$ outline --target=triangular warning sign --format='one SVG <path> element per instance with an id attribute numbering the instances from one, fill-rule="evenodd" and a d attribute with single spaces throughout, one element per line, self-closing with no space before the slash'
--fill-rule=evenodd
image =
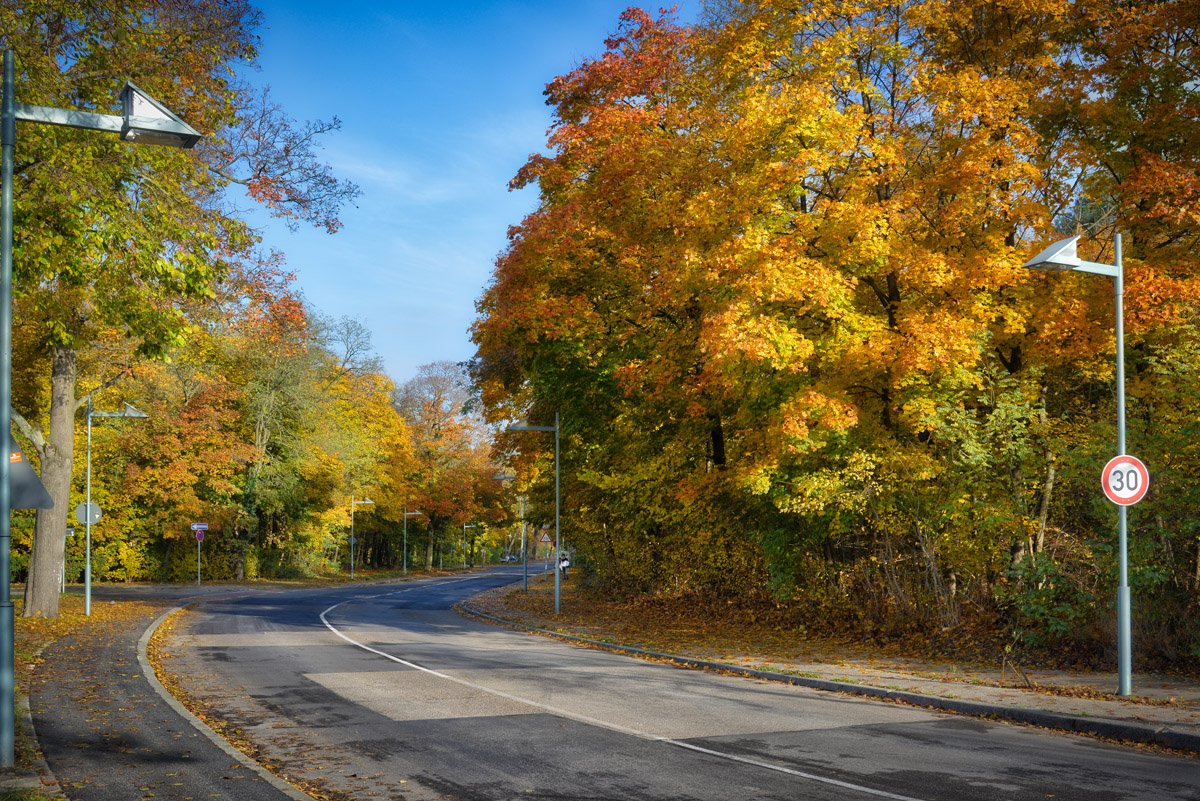
<path id="1" fill-rule="evenodd" d="M 550 543 L 553 541 L 551 537 L 548 532 L 543 532 L 542 537 L 541 535 L 540 541 L 546 543 Z"/>
<path id="2" fill-rule="evenodd" d="M 54 503 L 37 474 L 24 456 L 14 437 L 9 433 L 10 509 L 48 509 L 53 507 Z"/>

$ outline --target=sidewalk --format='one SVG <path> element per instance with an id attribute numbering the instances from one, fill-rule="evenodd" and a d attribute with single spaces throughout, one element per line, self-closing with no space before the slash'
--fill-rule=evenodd
<path id="1" fill-rule="evenodd" d="M 244 592 L 247 588 L 213 585 L 204 587 L 108 585 L 94 588 L 94 614 L 87 625 L 45 646 L 26 685 L 27 713 L 20 726 L 31 726 L 39 753 L 18 762 L 18 768 L 0 772 L 0 796 L 18 792 L 17 798 L 104 801 L 235 798 L 241 801 L 311 801 L 310 797 L 263 773 L 227 744 L 212 741 L 184 717 L 185 712 L 156 689 L 157 682 L 143 658 L 147 630 L 170 608 L 187 600 Z M 125 609 L 110 616 L 109 609 Z"/>
<path id="2" fill-rule="evenodd" d="M 770 648 L 729 647 L 729 643 L 711 642 L 698 632 L 686 642 L 662 648 L 656 631 L 618 631 L 585 616 L 554 616 L 508 605 L 505 597 L 511 589 L 478 596 L 462 608 L 464 612 L 505 625 L 574 641 L 588 646 L 675 663 L 683 667 L 723 671 L 829 691 L 871 696 L 898 702 L 1135 743 L 1154 745 L 1200 755 L 1200 680 L 1134 673 L 1131 698 L 1116 697 L 1117 673 L 1026 670 L 1023 675 L 1012 670 L 967 669 L 951 663 L 812 649 L 800 658 L 773 653 Z M 529 592 L 545 591 L 531 582 Z M 640 642 L 642 647 L 618 644 Z"/>

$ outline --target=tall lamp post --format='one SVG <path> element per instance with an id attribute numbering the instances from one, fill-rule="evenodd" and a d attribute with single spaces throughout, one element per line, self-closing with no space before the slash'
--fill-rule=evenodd
<path id="1" fill-rule="evenodd" d="M 3 79 L 0 88 L 0 252 L 0 432 L 8 433 L 11 429 L 11 399 L 13 180 L 14 155 L 17 121 L 81 128 L 116 133 L 125 141 L 188 148 L 196 144 L 202 135 L 131 83 L 126 83 L 120 94 L 122 115 L 109 115 L 16 103 L 15 95 L 15 55 L 11 49 L 3 52 Z M 14 611 L 10 591 L 11 553 L 11 500 L 9 459 L 0 459 L 0 769 L 14 766 Z"/>
<path id="2" fill-rule="evenodd" d="M 1077 254 L 1078 236 L 1056 242 L 1022 265 L 1027 268 L 1051 272 L 1077 271 L 1114 278 L 1115 307 L 1116 391 L 1118 427 L 1118 456 L 1126 456 L 1125 389 L 1123 311 L 1123 280 L 1122 237 L 1119 233 L 1114 236 L 1115 265 L 1080 260 Z M 1122 503 L 1119 507 L 1119 581 L 1117 597 L 1118 635 L 1118 696 L 1131 696 L 1131 603 L 1128 582 L 1127 507 Z"/>
<path id="3" fill-rule="evenodd" d="M 557 568 L 561 559 L 562 545 L 560 538 L 560 479 L 559 475 L 560 427 L 560 414 L 556 412 L 554 426 L 533 426 L 522 421 L 511 425 L 507 428 L 507 432 L 537 431 L 554 433 L 555 441 L 555 569 L 555 615 L 560 614 L 561 602 L 561 571 Z"/>
<path id="4" fill-rule="evenodd" d="M 523 565 L 523 590 L 528 592 L 528 570 L 527 557 L 526 534 L 525 507 L 526 496 L 523 494 L 519 496 L 520 508 L 520 515 L 522 527 L 521 536 L 522 561 Z M 494 480 L 503 481 L 516 479 L 515 475 L 499 475 L 494 477 Z"/>
<path id="5" fill-rule="evenodd" d="M 464 570 L 467 566 L 467 551 L 466 528 L 477 528 L 478 526 L 471 524 L 464 524 L 463 529 L 463 550 Z"/>
<path id="6" fill-rule="evenodd" d="M 373 501 L 365 497 L 361 500 L 355 500 L 352 493 L 352 499 L 351 508 L 352 512 L 351 517 L 351 529 L 349 541 L 350 553 L 350 579 L 354 580 L 354 547 L 356 543 L 354 520 L 355 510 L 356 505 L 374 504 Z"/>
<path id="7" fill-rule="evenodd" d="M 97 412 L 92 410 L 92 399 L 89 395 L 86 415 L 87 427 L 86 466 L 85 535 L 85 615 L 91 615 L 91 527 L 93 522 L 99 519 L 98 508 L 94 514 L 91 500 L 91 463 L 92 441 L 92 418 L 148 418 L 148 416 L 128 403 L 124 403 L 125 409 L 120 412 Z M 64 575 L 65 573 L 65 554 L 64 556 Z"/>
<path id="8" fill-rule="evenodd" d="M 403 561 L 403 575 L 407 575 L 407 521 L 408 517 L 423 514 L 422 512 L 415 510 L 410 512 L 405 506 L 404 511 L 404 516 L 403 529 L 404 533 L 403 540 L 404 544 Z"/>

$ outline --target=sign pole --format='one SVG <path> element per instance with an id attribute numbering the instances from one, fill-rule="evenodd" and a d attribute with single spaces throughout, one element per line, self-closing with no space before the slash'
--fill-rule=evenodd
<path id="1" fill-rule="evenodd" d="M 208 523 L 192 523 L 190 528 L 194 531 L 197 541 L 197 585 L 199 586 L 201 582 L 201 543 L 204 537 L 204 533 L 208 528 Z"/>
<path id="2" fill-rule="evenodd" d="M 1118 598 L 1118 696 L 1131 696 L 1131 604 L 1128 574 L 1127 511 L 1125 504 L 1119 507 L 1119 575 Z M 1121 233 L 1116 233 L 1114 239 L 1116 275 L 1114 280 L 1115 296 L 1116 379 L 1117 389 L 1118 438 L 1118 456 L 1126 455 L 1124 334 L 1123 327 L 1123 270 Z"/>
<path id="3" fill-rule="evenodd" d="M 15 56 L 13 50 L 5 49 L 3 53 L 3 84 L 0 99 L 0 221 L 0 428 L 6 437 L 11 432 L 12 361 L 11 357 L 12 285 L 13 180 L 15 135 Z M 0 768 L 12 768 L 15 763 L 15 712 L 14 699 L 15 677 L 15 611 L 11 596 L 11 478 L 9 457 L 6 453 L 0 463 Z"/>
<path id="4" fill-rule="evenodd" d="M 87 422 L 87 451 L 86 474 L 86 501 L 88 513 L 86 516 L 85 561 L 85 615 L 91 615 L 91 498 L 91 438 L 92 416 L 92 399 L 89 394 L 86 414 Z"/>

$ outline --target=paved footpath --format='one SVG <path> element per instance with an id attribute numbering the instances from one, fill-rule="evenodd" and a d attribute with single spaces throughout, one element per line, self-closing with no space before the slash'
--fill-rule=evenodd
<path id="1" fill-rule="evenodd" d="M 294 801 L 308 797 L 287 787 L 283 789 L 240 760 L 228 745 L 223 748 L 181 714 L 182 709 L 162 696 L 139 656 L 139 641 L 160 616 L 180 601 L 170 597 L 194 594 L 194 589 L 166 588 L 145 615 L 54 642 L 43 654 L 31 684 L 28 704 L 39 746 L 56 784 L 40 788 L 41 793 L 83 801 L 236 798 L 242 801 Z M 97 589 L 96 604 L 122 591 Z M 9 777 L 9 785 L 30 784 L 27 777 Z"/>
<path id="2" fill-rule="evenodd" d="M 83 801 L 232 798 L 244 801 L 302 801 L 308 796 L 268 776 L 193 723 L 178 704 L 161 696 L 139 656 L 139 642 L 162 612 L 178 604 L 187 591 L 178 588 L 165 597 L 160 589 L 148 588 L 139 592 L 157 597 L 157 607 L 114 628 L 60 640 L 48 648 L 35 674 L 29 699 L 34 727 L 45 759 L 58 784 L 41 792 Z M 722 655 L 719 663 L 710 662 L 711 654 L 674 654 L 680 661 L 746 671 L 762 671 L 759 675 L 832 690 L 888 697 L 894 700 L 1130 740 L 1168 745 L 1200 756 L 1200 683 L 1134 674 L 1134 693 L 1158 703 L 1139 703 L 1102 697 L 1068 697 L 986 684 L 1000 676 L 963 671 L 952 665 L 931 666 L 894 660 L 780 663 L 754 654 Z M 1053 673 L 1034 673 L 1030 680 L 1075 691 L 1110 691 L 1116 678 L 1110 675 Z M 0 777 L 0 792 L 18 777 Z M 208 592 L 229 594 L 232 588 L 213 588 Z M 98 590 L 98 602 L 103 602 L 105 590 Z M 620 648 L 596 642 L 596 647 Z"/>

